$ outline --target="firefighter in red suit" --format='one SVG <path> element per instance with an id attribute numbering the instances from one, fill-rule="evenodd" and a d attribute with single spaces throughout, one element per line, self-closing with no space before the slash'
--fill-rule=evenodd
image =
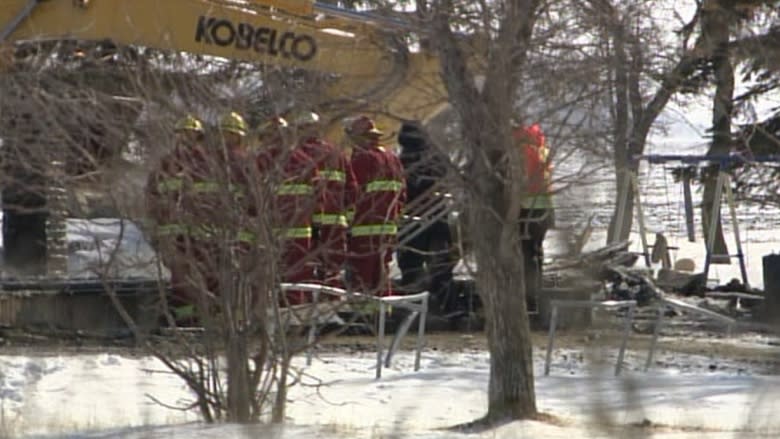
<path id="1" fill-rule="evenodd" d="M 312 250 L 318 261 L 317 270 L 317 278 L 326 285 L 339 288 L 344 288 L 341 271 L 346 261 L 348 213 L 351 207 L 349 202 L 356 188 L 356 182 L 349 158 L 345 151 L 322 139 L 321 132 L 320 115 L 310 111 L 303 111 L 293 115 L 291 122 L 295 128 L 300 148 L 315 161 L 319 177 L 316 189 L 322 202 L 313 217 L 314 234 L 313 235 Z"/>
<path id="2" fill-rule="evenodd" d="M 523 151 L 526 175 L 526 185 L 524 194 L 520 194 L 523 204 L 520 212 L 521 244 L 524 257 L 526 286 L 526 295 L 529 309 L 536 309 L 536 299 L 542 289 L 543 243 L 548 229 L 554 226 L 554 212 L 551 187 L 551 178 L 552 166 L 545 137 L 538 123 L 525 127 L 521 126 L 515 129 L 514 138 Z"/>
<path id="3" fill-rule="evenodd" d="M 273 218 L 274 231 L 281 245 L 281 259 L 282 281 L 290 283 L 314 282 L 316 261 L 312 254 L 312 218 L 321 203 L 315 190 L 317 182 L 317 170 L 314 162 L 301 148 L 287 146 L 279 132 L 289 125 L 283 118 L 275 118 L 260 128 L 261 144 L 256 159 L 257 168 L 263 179 L 271 184 L 275 194 L 271 207 Z M 310 295 L 302 291 L 287 291 L 287 300 L 292 306 L 310 301 Z"/>
<path id="4" fill-rule="evenodd" d="M 220 275 L 227 267 L 231 269 L 244 262 L 254 243 L 252 201 L 249 174 L 251 163 L 246 146 L 247 126 L 242 116 L 234 111 L 221 116 L 219 126 L 220 140 L 214 145 L 189 151 L 185 160 L 188 164 L 183 187 L 181 219 L 187 226 L 189 237 L 188 259 L 189 271 L 188 287 L 193 298 L 190 313 L 196 318 L 196 310 L 203 312 L 219 311 L 222 303 L 220 292 L 230 286 L 220 284 L 226 278 Z"/>
<path id="5" fill-rule="evenodd" d="M 176 142 L 173 151 L 163 157 L 157 169 L 150 173 L 146 189 L 148 214 L 156 224 L 153 242 L 165 266 L 169 268 L 171 275 L 171 290 L 170 305 L 178 322 L 183 323 L 191 317 L 196 296 L 188 284 L 191 275 L 188 262 L 191 245 L 189 230 L 185 220 L 183 200 L 185 182 L 192 173 L 190 157 L 202 148 L 204 133 L 202 122 L 192 116 L 187 116 L 178 122 L 175 128 Z"/>
<path id="6" fill-rule="evenodd" d="M 362 116 L 348 122 L 345 132 L 354 145 L 351 162 L 357 185 L 354 201 L 354 218 L 351 225 L 351 236 L 349 240 L 349 255 L 352 272 L 352 288 L 364 293 L 382 296 L 393 295 L 389 275 L 389 266 L 397 240 L 397 230 L 401 212 L 406 197 L 403 167 L 397 156 L 378 143 L 382 133 L 370 118 Z"/>

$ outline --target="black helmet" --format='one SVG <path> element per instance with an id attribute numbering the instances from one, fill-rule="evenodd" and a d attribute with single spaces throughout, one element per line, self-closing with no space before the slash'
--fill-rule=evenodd
<path id="1" fill-rule="evenodd" d="M 399 143 L 404 150 L 423 150 L 429 148 L 427 136 L 422 129 L 419 124 L 412 122 L 404 122 L 399 133 L 398 140 Z"/>

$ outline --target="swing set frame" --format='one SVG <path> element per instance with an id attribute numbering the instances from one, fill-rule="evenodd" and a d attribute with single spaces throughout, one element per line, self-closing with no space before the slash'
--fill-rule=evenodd
<path id="1" fill-rule="evenodd" d="M 706 235 L 706 254 L 704 270 L 704 277 L 706 283 L 713 258 L 738 258 L 743 285 L 749 289 L 749 283 L 736 209 L 736 204 L 731 184 L 731 177 L 725 170 L 727 164 L 738 162 L 742 163 L 749 162 L 780 163 L 780 155 L 761 156 L 748 159 L 738 155 L 682 155 L 655 154 L 634 156 L 634 160 L 638 162 L 643 160 L 647 161 L 649 165 L 676 162 L 691 166 L 697 166 L 718 165 L 718 173 L 715 191 L 715 201 L 713 205 Z M 627 208 L 629 190 L 634 192 L 636 211 L 643 254 L 646 267 L 651 268 L 651 261 L 649 247 L 647 240 L 644 214 L 637 173 L 628 169 L 623 169 L 629 187 L 618 200 L 618 206 L 616 222 L 616 236 L 621 236 L 623 224 Z M 735 255 L 714 255 L 714 245 L 721 212 L 721 206 L 725 195 L 733 229 L 736 251 Z M 687 203 L 691 201 L 689 187 L 685 194 Z"/>

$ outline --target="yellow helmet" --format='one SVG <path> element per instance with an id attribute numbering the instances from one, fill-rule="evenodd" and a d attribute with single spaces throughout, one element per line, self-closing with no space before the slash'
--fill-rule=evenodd
<path id="1" fill-rule="evenodd" d="M 300 110 L 292 113 L 288 118 L 289 123 L 294 126 L 301 126 L 317 124 L 321 121 L 320 115 L 315 112 L 306 110 Z"/>
<path id="2" fill-rule="evenodd" d="M 380 129 L 378 129 L 374 121 L 367 116 L 359 116 L 359 117 L 348 119 L 345 124 L 345 133 L 351 138 L 380 137 L 384 134 Z"/>
<path id="3" fill-rule="evenodd" d="M 201 121 L 191 115 L 188 115 L 178 121 L 175 127 L 175 131 L 194 131 L 200 133 L 204 133 L 204 129 Z"/>
<path id="4" fill-rule="evenodd" d="M 236 112 L 230 112 L 222 117 L 220 124 L 220 129 L 225 132 L 230 132 L 238 134 L 241 136 L 246 136 L 247 130 L 247 125 L 244 119 L 241 115 Z"/>
<path id="5" fill-rule="evenodd" d="M 271 130 L 282 130 L 288 128 L 289 124 L 286 119 L 279 116 L 275 116 L 270 118 L 258 126 L 257 133 L 261 136 L 267 133 Z"/>

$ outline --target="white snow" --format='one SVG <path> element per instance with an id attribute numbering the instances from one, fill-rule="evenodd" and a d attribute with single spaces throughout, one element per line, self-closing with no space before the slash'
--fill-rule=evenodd
<path id="1" fill-rule="evenodd" d="M 441 429 L 480 417 L 486 407 L 489 358 L 484 350 L 463 348 L 454 353 L 427 349 L 419 372 L 413 372 L 413 354 L 402 351 L 380 380 L 374 380 L 374 352 L 326 353 L 316 359 L 311 367 L 304 368 L 302 358 L 297 363 L 304 373 L 303 385 L 292 387 L 288 409 L 288 426 L 281 430 L 260 426 L 207 426 L 197 423 L 195 413 L 172 410 L 153 403 L 149 395 L 171 406 L 192 400 L 185 386 L 154 359 L 107 354 L 0 356 L 0 399 L 3 414 L 0 432 L 9 436 L 34 435 L 80 437 L 169 438 L 200 437 L 275 437 L 279 438 L 328 437 L 385 438 L 391 437 L 446 438 L 462 436 Z M 716 360 L 701 356 L 663 352 L 658 357 L 658 368 L 648 373 L 640 372 L 644 352 L 633 351 L 627 357 L 628 373 L 618 378 L 611 375 L 616 349 L 605 345 L 604 350 L 559 349 L 554 352 L 551 376 L 541 377 L 543 350 L 535 350 L 536 388 L 539 409 L 560 419 L 556 425 L 533 421 L 515 422 L 485 433 L 463 436 L 476 438 L 609 437 L 612 430 L 646 419 L 665 428 L 653 437 L 721 437 L 732 437 L 734 432 L 748 430 L 750 437 L 780 435 L 780 420 L 772 415 L 778 410 L 780 377 L 760 375 L 754 366 L 724 363 L 711 366 Z M 587 358 L 606 359 L 604 365 Z M 607 423 L 613 427 L 596 427 Z"/>

